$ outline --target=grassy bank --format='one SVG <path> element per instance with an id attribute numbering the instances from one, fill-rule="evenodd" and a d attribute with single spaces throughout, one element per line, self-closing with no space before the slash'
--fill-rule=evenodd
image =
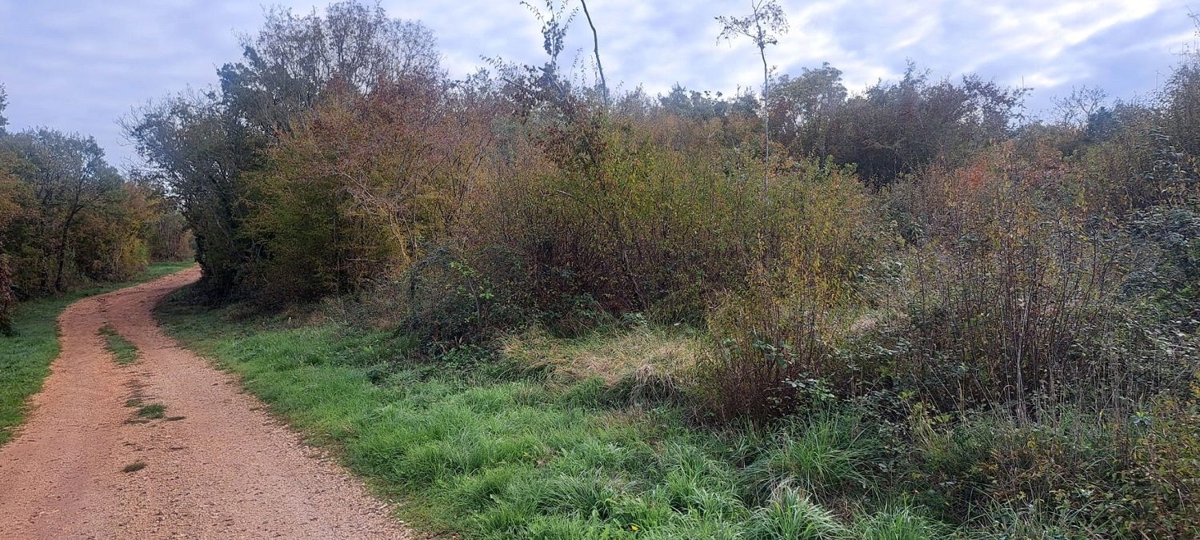
<path id="1" fill-rule="evenodd" d="M 946 530 L 875 482 L 892 476 L 878 467 L 892 452 L 863 416 L 844 411 L 817 415 L 766 432 L 747 429 L 706 430 L 688 427 L 685 413 L 660 396 L 650 400 L 639 399 L 637 369 L 613 382 L 575 372 L 564 375 L 545 366 L 564 353 L 591 359 L 592 364 L 605 365 L 607 356 L 627 364 L 621 345 L 635 345 L 648 352 L 689 350 L 688 337 L 646 330 L 624 330 L 572 340 L 529 339 L 507 348 L 507 357 L 480 360 L 479 353 L 453 352 L 434 365 L 407 361 L 404 341 L 385 333 L 353 330 L 335 324 L 293 327 L 278 323 L 231 324 L 222 312 L 196 310 L 172 301 L 160 307 L 160 317 L 174 336 L 241 376 L 247 388 L 317 443 L 333 447 L 347 465 L 383 493 L 404 500 L 401 516 L 431 531 L 453 531 L 472 538 L 930 538 Z"/>
<path id="2" fill-rule="evenodd" d="M 159 308 L 159 317 L 174 336 L 242 377 L 245 387 L 318 444 L 329 448 L 381 493 L 402 501 L 400 516 L 428 531 L 456 533 L 468 538 L 998 538 L 1126 538 L 1145 532 L 1186 535 L 1196 524 L 1193 464 L 1200 451 L 1195 405 L 1179 402 L 1152 402 L 1131 418 L 1113 418 L 1061 406 L 1045 408 L 1039 423 L 1023 423 L 1003 412 L 957 417 L 929 413 L 918 403 L 888 403 L 877 396 L 818 406 L 767 427 L 697 425 L 684 407 L 688 382 L 670 374 L 686 372 L 687 357 L 704 349 L 704 338 L 666 330 L 617 328 L 570 340 L 535 333 L 512 337 L 495 353 L 460 348 L 433 360 L 413 360 L 407 338 L 330 323 L 298 325 L 288 318 L 244 320 L 235 309 L 213 311 L 191 307 L 174 297 Z"/>
<path id="3" fill-rule="evenodd" d="M 191 266 L 192 262 L 169 262 L 152 264 L 143 274 L 133 281 L 106 285 L 51 298 L 38 299 L 20 304 L 16 310 L 14 318 L 15 337 L 0 337 L 0 444 L 4 444 L 12 437 L 13 431 L 24 419 L 26 399 L 39 390 L 45 377 L 49 374 L 49 365 L 59 353 L 57 318 L 68 305 L 82 298 L 103 293 L 155 279 Z"/>

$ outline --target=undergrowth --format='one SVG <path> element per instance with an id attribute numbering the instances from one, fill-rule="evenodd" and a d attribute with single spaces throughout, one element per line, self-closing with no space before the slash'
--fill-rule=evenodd
<path id="1" fill-rule="evenodd" d="M 768 424 L 735 423 L 702 426 L 688 402 L 696 382 L 685 375 L 693 369 L 671 354 L 703 342 L 687 333 L 639 326 L 611 328 L 579 338 L 553 338 L 534 332 L 512 337 L 496 352 L 481 348 L 460 349 L 431 359 L 402 336 L 327 323 L 299 326 L 285 318 L 230 322 L 236 308 L 208 311 L 189 306 L 177 297 L 161 306 L 158 314 L 173 335 L 241 376 L 245 386 L 317 444 L 327 446 L 380 493 L 403 501 L 399 514 L 424 529 L 472 538 L 1025 538 L 1115 538 L 1195 532 L 1193 462 L 1199 454 L 1186 435 L 1194 430 L 1196 409 L 1191 400 L 1148 403 L 1133 417 L 1111 417 L 1068 404 L 1042 404 L 1035 424 L 1002 410 L 949 415 L 886 393 L 807 405 L 803 413 Z M 638 372 L 631 350 L 672 377 L 676 393 L 649 396 L 630 391 Z M 589 360 L 567 364 L 565 357 Z"/>
<path id="2" fill-rule="evenodd" d="M 643 343 L 645 351 L 677 351 L 697 338 L 637 328 L 559 341 L 536 334 L 512 339 L 503 358 L 475 365 L 451 354 L 449 362 L 407 360 L 412 345 L 385 332 L 359 330 L 333 324 L 291 327 L 283 320 L 246 325 L 229 322 L 220 311 L 199 311 L 175 299 L 160 306 L 159 315 L 171 334 L 240 375 L 245 386 L 318 444 L 331 446 L 351 469 L 363 476 L 382 494 L 402 498 L 401 516 L 428 529 L 479 538 L 793 538 L 796 530 L 867 537 L 888 526 L 918 539 L 937 529 L 921 509 L 873 486 L 894 484 L 894 474 L 873 461 L 895 450 L 856 413 L 834 410 L 768 431 L 753 427 L 698 431 L 689 425 L 690 412 L 670 400 L 638 397 L 620 377 L 607 376 L 604 369 L 555 373 L 551 366 L 564 354 L 593 358 L 591 366 L 622 364 L 617 343 Z M 628 378 L 636 378 L 637 369 L 627 369 Z"/>

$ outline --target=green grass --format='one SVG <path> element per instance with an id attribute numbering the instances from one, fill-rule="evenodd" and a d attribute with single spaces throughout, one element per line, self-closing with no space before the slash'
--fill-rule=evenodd
<path id="1" fill-rule="evenodd" d="M 137 416 L 146 419 L 160 419 L 164 418 L 166 409 L 165 405 L 155 403 L 157 404 L 152 404 L 140 406 L 136 412 Z"/>
<path id="2" fill-rule="evenodd" d="M 137 348 L 123 337 L 110 325 L 107 324 L 100 328 L 99 333 L 106 339 L 106 349 L 112 354 L 115 361 L 120 365 L 129 365 L 135 362 L 138 358 L 139 353 Z"/>
<path id="3" fill-rule="evenodd" d="M 261 320 L 232 324 L 222 313 L 188 307 L 174 299 L 159 307 L 159 318 L 176 338 L 241 376 L 244 386 L 316 443 L 328 447 L 383 495 L 402 499 L 401 517 L 433 532 L 453 532 L 469 538 L 843 538 L 859 533 L 881 538 L 901 529 L 903 538 L 932 538 L 919 513 L 880 496 L 867 495 L 879 469 L 865 462 L 879 456 L 881 445 L 858 417 L 832 414 L 785 426 L 768 434 L 743 430 L 713 431 L 688 427 L 685 412 L 667 404 L 635 405 L 621 399 L 600 379 L 587 379 L 568 386 L 536 369 L 527 376 L 501 362 L 466 362 L 457 354 L 453 365 L 407 361 L 406 343 L 385 333 L 354 330 L 331 324 L 296 328 Z M 856 496 L 850 504 L 837 497 L 843 488 Z"/>
<path id="4" fill-rule="evenodd" d="M 54 297 L 30 301 L 18 305 L 13 318 L 16 337 L 0 337 L 0 446 L 12 437 L 14 429 L 23 421 L 26 412 L 25 405 L 29 396 L 40 390 L 43 380 L 49 373 L 49 365 L 59 353 L 57 318 L 68 305 L 84 297 L 100 294 L 135 284 L 152 280 L 189 267 L 194 263 L 162 263 L 151 265 L 144 274 L 134 281 L 104 286 Z"/>
<path id="5" fill-rule="evenodd" d="M 979 411 L 959 417 L 935 414 L 886 392 L 816 407 L 768 426 L 702 426 L 689 422 L 687 378 L 669 370 L 686 364 L 686 352 L 697 345 L 666 330 L 610 330 L 569 340 L 529 333 L 506 340 L 498 354 L 467 347 L 433 360 L 414 353 L 411 339 L 329 323 L 297 327 L 290 319 L 246 319 L 238 307 L 209 312 L 172 299 L 157 311 L 170 334 L 239 375 L 244 386 L 315 443 L 324 446 L 383 495 L 399 500 L 401 517 L 427 531 L 467 538 L 740 538 L 751 539 L 1108 538 L 1179 537 L 1200 519 L 1189 491 L 1200 450 L 1200 407 L 1168 400 L 1141 415 L 1154 423 L 1073 410 L 1069 404 L 1043 410 L 1039 424 L 1022 425 L 1008 411 Z M 673 391 L 646 393 L 643 365 L 664 369 Z"/>

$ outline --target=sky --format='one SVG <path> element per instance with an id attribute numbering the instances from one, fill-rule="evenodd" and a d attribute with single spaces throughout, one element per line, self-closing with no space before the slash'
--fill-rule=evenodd
<path id="1" fill-rule="evenodd" d="M 1068 95 L 1075 87 L 1100 86 L 1113 99 L 1134 100 L 1149 97 L 1197 41 L 1188 3 L 1180 0 L 780 0 L 791 27 L 766 53 L 777 74 L 795 74 L 826 62 L 843 71 L 844 84 L 854 93 L 880 80 L 897 80 L 910 60 L 937 79 L 974 73 L 1003 85 L 1031 88 L 1025 107 L 1029 117 L 1053 118 L 1053 98 Z M 239 37 L 257 32 L 264 19 L 264 5 L 283 5 L 302 15 L 329 4 L 293 0 L 0 0 L 0 83 L 8 92 L 9 132 L 41 126 L 95 137 L 113 164 L 123 168 L 137 161 L 117 122 L 143 104 L 189 89 L 202 90 L 215 85 L 217 67 L 240 59 Z M 599 35 L 601 57 L 609 86 L 628 91 L 640 87 L 653 96 L 679 84 L 689 89 L 734 92 L 739 88 L 761 87 L 762 70 L 757 51 L 749 41 L 717 42 L 721 28 L 716 15 L 748 15 L 751 0 L 591 0 L 588 6 Z M 379 2 L 391 17 L 421 21 L 436 33 L 444 67 L 452 77 L 462 77 L 486 65 L 483 56 L 539 65 L 544 59 L 538 20 L 517 0 L 457 0 L 453 2 L 386 0 Z M 570 28 L 564 60 L 577 60 L 583 73 L 590 69 L 591 34 L 581 12 Z M 531 2 L 545 12 L 545 0 Z"/>

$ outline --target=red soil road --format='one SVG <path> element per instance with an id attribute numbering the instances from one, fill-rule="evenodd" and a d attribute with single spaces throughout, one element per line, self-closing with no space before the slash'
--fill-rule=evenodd
<path id="1" fill-rule="evenodd" d="M 215 369 L 162 333 L 150 313 L 162 296 L 199 278 L 195 268 L 142 285 L 78 301 L 60 316 L 62 350 L 41 393 L 33 398 L 34 410 L 16 438 L 0 450 L 0 539 L 162 538 L 285 538 L 289 539 L 410 538 L 413 534 L 391 517 L 388 506 L 368 496 L 362 485 L 301 441 L 298 435 L 263 411 L 261 403 L 241 391 L 235 378 Z M 140 359 L 130 366 L 118 366 L 105 349 L 98 331 L 107 322 L 139 349 Z M 124 406 L 135 396 L 147 403 L 164 403 L 168 418 L 133 424 L 136 409 Z M 121 469 L 138 461 L 146 466 L 129 474 Z"/>

